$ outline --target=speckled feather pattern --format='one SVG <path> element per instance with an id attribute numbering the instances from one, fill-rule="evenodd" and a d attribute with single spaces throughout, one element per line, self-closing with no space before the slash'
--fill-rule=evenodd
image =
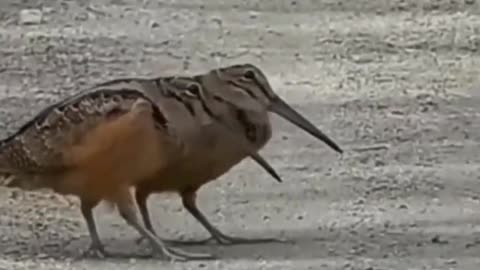
<path id="1" fill-rule="evenodd" d="M 148 99 L 145 95 L 139 91 L 131 89 L 114 90 L 106 88 L 86 91 L 62 101 L 47 108 L 26 124 L 16 133 L 1 142 L 0 170 L 6 172 L 27 172 L 31 173 L 54 172 L 68 168 L 72 164 L 66 164 L 63 155 L 65 149 L 78 143 L 86 133 L 111 118 L 129 112 L 134 102 L 139 99 Z M 166 126 L 166 121 L 157 109 L 159 125 Z"/>

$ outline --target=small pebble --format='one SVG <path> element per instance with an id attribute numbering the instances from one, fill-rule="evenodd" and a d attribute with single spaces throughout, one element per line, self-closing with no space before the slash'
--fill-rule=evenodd
<path id="1" fill-rule="evenodd" d="M 434 236 L 431 240 L 432 243 L 437 244 L 448 244 L 448 241 L 443 239 L 441 239 L 439 235 L 435 235 L 437 236 Z"/>
<path id="2" fill-rule="evenodd" d="M 24 9 L 20 11 L 19 18 L 19 24 L 24 25 L 30 25 L 39 24 L 42 22 L 43 18 L 43 14 L 41 10 L 37 9 Z"/>
<path id="3" fill-rule="evenodd" d="M 457 261 L 454 259 L 450 259 L 446 261 L 445 264 L 449 265 L 453 265 L 457 264 Z"/>
<path id="4" fill-rule="evenodd" d="M 36 255 L 36 258 L 39 259 L 45 259 L 49 258 L 49 255 L 44 253 L 40 253 Z"/>

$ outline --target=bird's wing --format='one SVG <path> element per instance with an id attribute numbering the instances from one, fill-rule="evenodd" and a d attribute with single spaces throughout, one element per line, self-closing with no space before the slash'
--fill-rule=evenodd
<path id="1" fill-rule="evenodd" d="M 135 102 L 142 100 L 148 103 L 152 109 L 152 116 L 157 127 L 167 129 L 167 120 L 163 113 L 159 110 L 158 106 L 141 91 L 134 88 L 100 88 L 80 92 L 44 109 L 10 136 L 0 142 L 0 172 L 22 172 L 26 173 L 53 172 L 65 169 L 74 165 L 69 163 L 64 156 L 65 151 L 81 142 L 84 137 L 90 132 L 101 125 L 128 113 L 132 110 Z"/>

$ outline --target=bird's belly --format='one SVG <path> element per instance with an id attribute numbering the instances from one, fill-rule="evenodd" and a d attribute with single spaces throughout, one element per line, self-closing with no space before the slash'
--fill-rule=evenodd
<path id="1" fill-rule="evenodd" d="M 180 191 L 192 188 L 197 188 L 215 179 L 229 171 L 232 167 L 246 157 L 246 153 L 244 149 L 235 148 L 230 140 L 226 140 L 222 133 L 210 134 L 204 131 L 205 137 L 191 142 L 186 148 L 184 157 L 158 173 L 153 177 L 140 184 L 141 188 L 150 190 L 154 192 Z"/>

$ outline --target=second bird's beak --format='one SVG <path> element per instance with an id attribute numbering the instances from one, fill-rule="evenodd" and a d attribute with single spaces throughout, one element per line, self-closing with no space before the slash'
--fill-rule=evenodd
<path id="1" fill-rule="evenodd" d="M 343 153 L 343 150 L 332 140 L 322 132 L 309 121 L 296 111 L 289 105 L 279 97 L 276 97 L 271 103 L 269 107 L 270 111 L 274 112 L 297 126 L 301 128 L 316 138 L 322 141 L 339 153 Z"/>
<path id="2" fill-rule="evenodd" d="M 257 153 L 253 153 L 249 156 L 255 161 L 264 169 L 275 179 L 279 182 L 282 182 L 283 180 L 265 159 Z"/>

